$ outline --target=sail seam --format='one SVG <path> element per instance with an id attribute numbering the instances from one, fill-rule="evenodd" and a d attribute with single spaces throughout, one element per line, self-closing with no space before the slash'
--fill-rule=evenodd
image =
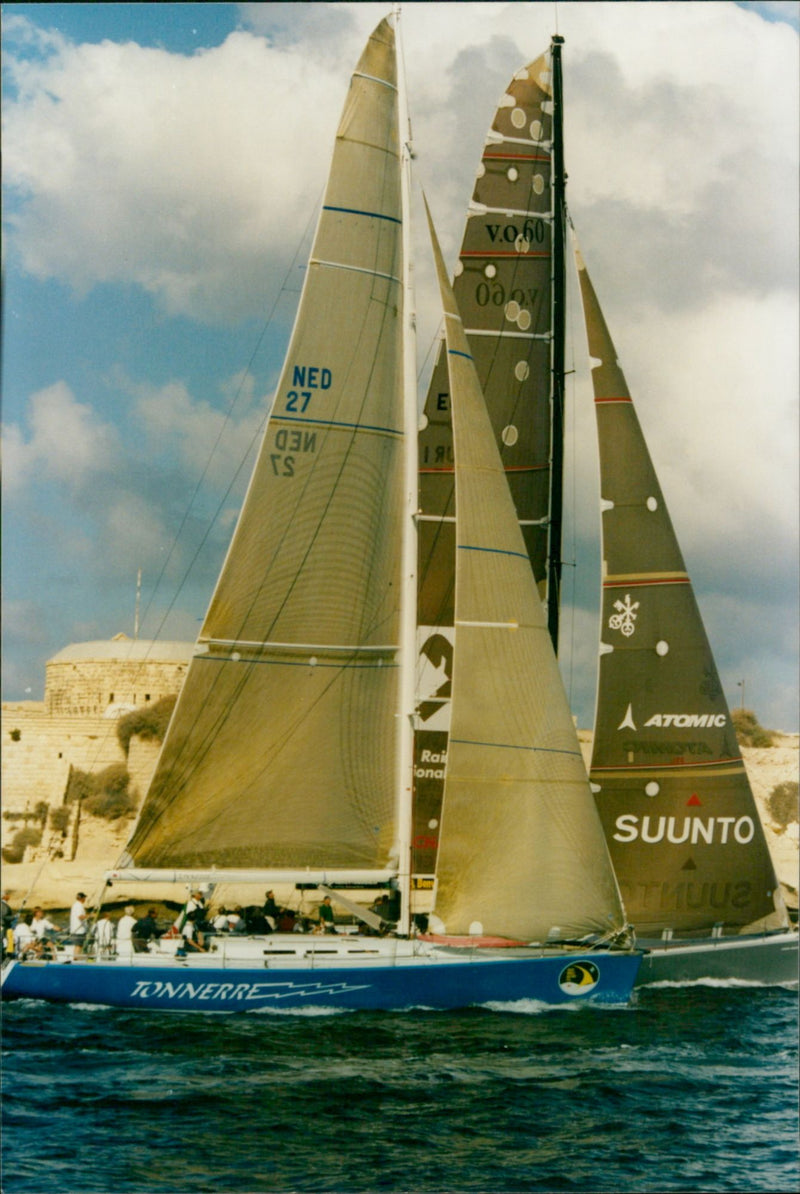
<path id="1" fill-rule="evenodd" d="M 595 405 L 620 403 L 625 404 L 632 404 L 632 400 L 630 396 L 610 396 L 608 397 L 595 397 L 594 401 Z"/>
<path id="2" fill-rule="evenodd" d="M 545 140 L 532 142 L 523 138 L 519 138 L 502 134 L 493 129 L 491 131 L 495 144 L 500 144 L 519 145 L 528 147 L 532 144 L 545 148 L 552 146 L 552 140 Z"/>
<path id="3" fill-rule="evenodd" d="M 299 643 L 272 641 L 257 641 L 231 640 L 215 638 L 202 638 L 197 641 L 214 646 L 225 646 L 235 648 L 240 648 L 303 650 L 335 651 L 350 652 L 375 652 L 392 653 L 399 648 L 395 645 L 379 645 Z"/>
<path id="4" fill-rule="evenodd" d="M 534 333 L 516 332 L 508 330 L 476 329 L 466 328 L 464 330 L 469 337 L 490 336 L 498 339 L 505 338 L 509 338 L 525 340 L 534 340 L 549 341 L 552 337 L 552 333 Z"/>
<path id="5" fill-rule="evenodd" d="M 324 205 L 322 211 L 335 212 L 342 214 L 349 214 L 384 220 L 402 227 L 402 219 L 388 214 L 362 209 L 358 209 L 333 205 Z"/>
<path id="6" fill-rule="evenodd" d="M 472 551 L 516 557 L 528 561 L 529 557 L 527 553 L 520 552 L 504 549 L 487 547 L 478 545 L 458 544 L 458 550 Z"/>
<path id="7" fill-rule="evenodd" d="M 281 414 L 272 416 L 271 422 L 285 422 L 307 424 L 349 430 L 357 430 L 382 434 L 400 438 L 403 434 L 402 430 L 376 425 L 371 425 L 334 420 L 299 418 Z"/>
<path id="8" fill-rule="evenodd" d="M 607 578 L 603 581 L 602 588 L 628 588 L 680 584 L 690 584 L 690 579 L 687 573 L 663 574 L 651 574 L 644 573 L 627 576 L 615 576 Z"/>
<path id="9" fill-rule="evenodd" d="M 533 251 L 501 250 L 491 251 L 470 250 L 459 253 L 460 259 L 490 259 L 488 258 L 525 260 L 540 259 L 549 259 L 551 255 L 549 251 Z"/>
<path id="10" fill-rule="evenodd" d="M 535 465 L 505 466 L 504 473 L 517 473 L 536 472 L 549 469 L 549 463 Z M 450 475 L 455 471 L 453 466 L 445 467 L 427 467 L 420 468 L 419 472 L 428 475 L 437 475 L 435 474 Z M 432 515 L 431 518 L 437 517 Z"/>
<path id="11" fill-rule="evenodd" d="M 601 774 L 611 777 L 615 774 L 626 775 L 636 771 L 648 774 L 657 775 L 663 772 L 683 769 L 690 771 L 701 769 L 705 771 L 712 768 L 718 768 L 721 774 L 739 774 L 744 768 L 744 762 L 734 759 L 726 759 L 703 762 L 694 760 L 687 762 L 663 763 L 656 766 L 647 763 L 635 764 L 619 764 L 612 766 L 596 766 L 591 768 L 590 775 Z"/>
<path id="12" fill-rule="evenodd" d="M 521 217 L 527 219 L 538 219 L 547 222 L 551 222 L 553 218 L 552 212 L 537 212 L 524 209 L 493 208 L 486 205 L 481 204 L 479 209 L 473 208 L 467 212 L 468 219 L 486 215 L 497 215 Z"/>
<path id="13" fill-rule="evenodd" d="M 494 628 L 519 629 L 519 621 L 484 621 L 474 620 L 456 619 L 454 624 L 458 627 L 487 628 Z"/>
<path id="14" fill-rule="evenodd" d="M 537 753 L 560 754 L 572 757 L 582 757 L 581 752 L 559 748 L 549 748 L 518 744 L 452 738 L 451 742 L 464 745 L 506 749 L 528 751 Z"/>
<path id="15" fill-rule="evenodd" d="M 351 272 L 355 272 L 383 279 L 396 284 L 401 284 L 402 280 L 394 275 L 380 271 L 341 262 L 337 262 L 315 258 L 309 259 L 309 265 L 345 270 Z"/>
<path id="16" fill-rule="evenodd" d="M 482 160 L 516 161 L 541 161 L 549 164 L 551 157 L 547 154 L 528 154 L 506 153 L 498 153 L 484 152 Z"/>
<path id="17" fill-rule="evenodd" d="M 351 669 L 386 668 L 396 668 L 398 664 L 391 660 L 386 664 L 380 659 L 376 662 L 361 662 L 345 659 L 334 662 L 326 662 L 318 660 L 313 664 L 307 659 L 297 661 L 248 657 L 244 659 L 233 654 L 229 655 L 218 654 L 214 655 L 208 654 L 194 657 L 200 662 L 220 663 L 225 662 L 241 662 L 255 665 L 289 667 L 304 667 L 335 668 L 340 670 Z M 359 654 L 358 649 L 354 649 L 354 654 Z"/>
<path id="18" fill-rule="evenodd" d="M 394 92 L 398 91 L 397 85 L 388 80 L 362 72 L 354 71 L 351 78 L 359 78 L 379 84 Z"/>

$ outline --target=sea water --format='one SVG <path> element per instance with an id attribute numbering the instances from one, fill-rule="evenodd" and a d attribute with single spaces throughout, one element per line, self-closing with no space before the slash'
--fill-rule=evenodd
<path id="1" fill-rule="evenodd" d="M 790 1191 L 798 1188 L 797 992 L 721 985 L 641 990 L 629 1009 L 548 1009 L 531 1005 L 457 1012 L 208 1015 L 126 1011 L 22 1002 L 3 1006 L 3 1194 L 177 1194 L 285 1191 L 507 1192 L 530 1191 Z"/>

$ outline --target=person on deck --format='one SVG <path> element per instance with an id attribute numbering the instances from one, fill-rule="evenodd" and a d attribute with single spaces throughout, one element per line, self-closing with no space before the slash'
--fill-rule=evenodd
<path id="1" fill-rule="evenodd" d="M 334 915 L 330 896 L 325 896 L 318 910 L 320 931 L 327 933 L 337 933 L 334 924 Z"/>
<path id="2" fill-rule="evenodd" d="M 113 953 L 114 927 L 108 912 L 101 912 L 95 927 L 94 935 L 97 957 L 108 957 Z"/>
<path id="3" fill-rule="evenodd" d="M 48 933 L 54 933 L 59 931 L 59 927 L 45 916 L 42 908 L 38 906 L 34 908 L 31 926 L 35 936 L 40 941 L 44 939 Z"/>
<path id="4" fill-rule="evenodd" d="M 266 893 L 265 901 L 262 911 L 268 923 L 273 931 L 277 928 L 278 923 L 283 910 L 277 905 L 274 896 L 274 892 L 271 890 Z"/>
<path id="5" fill-rule="evenodd" d="M 188 914 L 181 930 L 184 948 L 193 951 L 205 951 L 205 947 L 203 935 L 198 930 L 197 925 L 202 920 L 203 914 L 199 909 L 195 909 Z"/>
<path id="6" fill-rule="evenodd" d="M 32 928 L 33 913 L 27 912 L 20 916 L 13 931 L 14 939 L 14 949 L 17 957 L 21 957 L 27 952 L 33 952 L 38 946 L 38 940 Z"/>
<path id="7" fill-rule="evenodd" d="M 118 956 L 130 956 L 133 951 L 132 938 L 133 929 L 137 922 L 134 913 L 134 905 L 129 905 L 125 907 L 124 912 L 117 925 L 117 952 Z"/>
<path id="8" fill-rule="evenodd" d="M 84 892 L 79 892 L 71 908 L 70 915 L 70 939 L 75 947 L 75 955 L 79 954 L 88 929 L 88 914 L 85 906 L 86 896 Z"/>
<path id="9" fill-rule="evenodd" d="M 155 908 L 150 908 L 145 916 L 136 921 L 132 934 L 133 949 L 137 952 L 147 952 L 149 941 L 155 939 L 160 935 L 156 922 L 156 912 Z"/>
<path id="10" fill-rule="evenodd" d="M 87 922 L 88 914 L 85 906 L 86 896 L 84 892 L 79 892 L 71 908 L 70 915 L 70 923 L 69 930 L 72 937 L 79 938 L 85 936 L 88 927 Z"/>

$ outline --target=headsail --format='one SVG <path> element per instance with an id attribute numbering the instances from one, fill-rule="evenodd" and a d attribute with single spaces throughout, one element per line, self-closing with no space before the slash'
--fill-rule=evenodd
<path id="1" fill-rule="evenodd" d="M 554 188 L 556 145 L 560 140 L 560 113 L 554 114 L 552 49 L 514 75 L 492 121 L 478 169 L 453 286 L 508 479 L 534 576 L 545 594 L 551 507 L 551 420 L 559 340 L 554 321 L 554 276 L 559 274 L 561 208 Z M 415 871 L 433 872 L 447 743 L 452 657 L 454 590 L 454 474 L 447 353 L 440 350 L 428 391 L 420 435 L 419 612 L 419 715 L 415 749 Z"/>
<path id="2" fill-rule="evenodd" d="M 671 930 L 677 935 L 784 927 L 788 920 L 714 660 L 686 568 L 622 371 L 582 257 L 576 254 L 592 364 L 600 458 L 603 558 L 601 644 L 591 779 L 629 918 L 643 936 Z"/>
<path id="3" fill-rule="evenodd" d="M 330 176 L 290 346 L 251 483 L 127 857 L 138 866 L 295 868 L 382 867 L 395 842 L 399 603 L 399 557 L 403 492 L 402 237 L 401 175 L 394 30 L 386 19 L 374 31 L 354 73 L 337 134 Z"/>
<path id="4" fill-rule="evenodd" d="M 526 547 L 462 322 L 431 225 L 445 316 L 455 454 L 456 514 L 455 640 L 451 728 L 433 911 L 449 935 L 474 934 L 543 941 L 620 931 L 625 926 L 620 899 Z"/>

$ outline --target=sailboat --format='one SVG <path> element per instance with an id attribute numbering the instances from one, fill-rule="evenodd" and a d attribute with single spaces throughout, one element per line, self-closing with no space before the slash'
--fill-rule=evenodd
<path id="1" fill-rule="evenodd" d="M 456 440 L 457 548 L 451 750 L 429 931 L 420 932 L 412 914 L 412 800 L 416 649 L 417 405 L 408 275 L 409 151 L 391 18 L 374 30 L 352 77 L 294 330 L 250 486 L 145 801 L 115 878 L 212 885 L 237 883 L 313 885 L 374 930 L 383 922 L 353 899 L 353 887 L 394 890 L 401 906 L 396 932 L 384 936 L 342 928 L 337 934 L 214 935 L 203 952 L 185 953 L 176 936 L 163 936 L 146 951 L 110 957 L 84 952 L 6 964 L 2 995 L 128 1007 L 231 1012 L 318 1007 L 346 1009 L 450 1008 L 533 1000 L 544 1004 L 627 1003 L 643 955 L 634 948 L 516 514 L 452 291 L 437 249 Z"/>
<path id="2" fill-rule="evenodd" d="M 603 598 L 591 780 L 627 913 L 646 952 L 637 983 L 723 978 L 774 984 L 797 982 L 797 933 L 790 924 L 702 620 L 645 442 L 581 253 L 576 256 L 592 366 L 599 448 L 602 522 Z M 553 645 L 557 651 L 560 597 L 566 248 L 567 232 L 562 121 L 561 38 L 554 36 L 549 52 L 513 77 L 498 108 L 481 157 L 454 281 L 454 293 L 469 323 L 467 331 L 536 582 L 546 604 Z M 432 886 L 437 865 L 444 779 L 451 749 L 456 503 L 451 402 L 444 359 L 440 354 L 431 379 L 420 438 L 420 688 L 416 739 L 417 805 L 415 862 L 419 886 Z"/>
<path id="3" fill-rule="evenodd" d="M 697 602 L 636 413 L 582 255 L 575 249 L 588 338 L 600 454 L 603 577 L 598 689 L 590 776 L 626 907 L 649 951 L 642 968 L 641 982 L 731 978 L 771 985 L 798 981 L 798 934 L 790 922 Z"/>

